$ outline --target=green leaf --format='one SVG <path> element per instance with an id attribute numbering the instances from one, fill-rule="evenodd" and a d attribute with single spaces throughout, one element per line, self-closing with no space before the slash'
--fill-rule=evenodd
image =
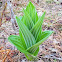
<path id="1" fill-rule="evenodd" d="M 35 47 L 39 47 L 39 45 L 41 45 L 50 35 L 54 32 L 52 31 L 46 31 L 42 32 L 43 33 L 39 36 L 41 37 L 39 38 L 37 43 L 31 47 L 27 49 L 28 52 L 30 49 L 32 53 L 32 50 L 35 50 Z"/>
<path id="2" fill-rule="evenodd" d="M 53 31 L 45 31 L 41 33 L 40 37 L 39 37 L 37 42 L 40 42 L 41 41 L 44 42 L 53 33 Z M 43 41 L 43 40 L 45 40 Z"/>
<path id="3" fill-rule="evenodd" d="M 23 45 L 23 44 L 20 37 L 16 35 L 10 35 L 8 38 L 9 41 L 20 51 L 26 55 L 27 55 L 27 59 L 33 60 L 31 59 L 34 57 L 33 54 L 29 53 L 25 48 Z M 29 57 L 29 58 L 28 59 L 28 57 Z"/>
<path id="4" fill-rule="evenodd" d="M 36 56 L 37 56 L 37 55 L 39 51 L 39 47 L 34 51 L 33 55 Z"/>
<path id="5" fill-rule="evenodd" d="M 34 37 L 29 30 L 25 25 L 25 23 L 24 25 L 22 21 L 20 21 L 20 20 L 17 16 L 16 19 L 20 30 L 22 34 L 25 41 L 25 43 L 27 47 L 28 48 L 35 44 L 36 42 Z"/>
<path id="6" fill-rule="evenodd" d="M 26 10 L 30 16 L 32 20 L 34 23 L 34 24 L 38 21 L 38 17 L 37 12 L 34 6 L 30 1 L 26 8 Z"/>
<path id="7" fill-rule="evenodd" d="M 41 32 L 43 33 L 41 34 L 39 39 L 37 43 L 31 47 L 36 46 L 38 46 L 42 44 L 53 32 L 54 31 L 43 31 L 45 32 Z"/>
<path id="8" fill-rule="evenodd" d="M 29 49 L 28 47 L 27 51 L 35 56 L 37 55 L 39 51 L 39 47 L 33 47 L 35 48 L 31 48 Z"/>
<path id="9" fill-rule="evenodd" d="M 20 45 L 21 48 L 25 49 L 23 46 L 23 45 L 19 36 L 15 35 L 10 35 L 8 39 L 11 43 Z"/>
<path id="10" fill-rule="evenodd" d="M 27 47 L 25 43 L 25 41 L 23 37 L 23 35 L 20 30 L 19 28 L 19 35 L 21 39 L 23 45 L 26 50 L 27 48 Z"/>
<path id="11" fill-rule="evenodd" d="M 40 31 L 41 29 L 42 31 L 42 26 L 41 28 L 45 15 L 45 11 L 42 16 L 41 16 L 37 22 L 33 27 L 31 30 L 31 32 L 35 38 L 36 39 Z"/>
<path id="12" fill-rule="evenodd" d="M 19 16 L 20 21 L 22 18 L 22 16 Z"/>
<path id="13" fill-rule="evenodd" d="M 23 45 L 21 40 L 19 36 L 14 35 L 10 35 L 8 38 L 8 39 L 11 43 L 15 45 L 16 48 L 23 53 L 28 54 L 29 54 L 25 49 L 25 47 Z"/>
<path id="14" fill-rule="evenodd" d="M 37 60 L 37 57 L 32 55 L 26 54 L 25 53 L 26 58 L 31 61 L 33 61 Z"/>
<path id="15" fill-rule="evenodd" d="M 29 31 L 34 25 L 34 24 L 31 18 L 27 12 L 27 11 L 23 9 L 24 13 L 23 20 L 24 24 L 28 27 Z"/>
<path id="16" fill-rule="evenodd" d="M 40 37 L 42 33 L 41 29 L 38 34 L 36 40 L 36 44 L 38 42 Z"/>
<path id="17" fill-rule="evenodd" d="M 16 35 L 11 35 L 8 37 L 8 39 L 11 43 L 15 45 L 15 47 L 17 47 L 17 49 L 19 49 L 21 52 L 24 52 L 25 51 L 25 49 L 23 45 L 19 36 L 16 36 Z M 20 48 L 20 49 L 19 48 Z"/>

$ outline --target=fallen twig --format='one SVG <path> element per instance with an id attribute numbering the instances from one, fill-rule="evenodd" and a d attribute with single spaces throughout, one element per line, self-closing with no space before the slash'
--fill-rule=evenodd
<path id="1" fill-rule="evenodd" d="M 2 56 L 2 58 L 3 59 L 2 62 L 5 62 L 6 57 L 7 57 L 10 51 L 10 49 L 6 49 L 6 50 L 0 50 L 0 53 L 7 52 L 7 55 L 5 55 L 5 57 L 3 58 L 3 56 Z M 2 55 L 4 55 L 2 54 Z"/>

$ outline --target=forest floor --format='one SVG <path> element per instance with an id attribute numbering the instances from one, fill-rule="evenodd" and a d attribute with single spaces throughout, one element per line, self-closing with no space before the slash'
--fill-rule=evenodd
<path id="1" fill-rule="evenodd" d="M 61 4 L 57 4 L 53 2 L 51 3 L 46 2 L 42 1 L 37 4 L 37 3 L 32 1 L 32 2 L 35 6 L 37 10 L 38 15 L 41 16 L 44 11 L 46 11 L 46 14 L 42 28 L 43 28 L 43 32 L 45 30 L 52 30 L 55 32 L 41 45 L 40 46 L 40 50 L 38 54 L 39 60 L 38 58 L 38 62 L 62 62 L 62 5 Z M 28 62 L 24 55 L 25 54 L 23 54 L 16 49 L 8 40 L 9 39 L 7 39 L 9 35 L 19 35 L 19 33 L 13 30 L 12 24 L 11 21 L 7 21 L 1 25 L 0 30 L 0 62 L 25 62 L 23 61 Z M 24 2 L 24 1 L 21 3 L 19 3 L 15 6 L 13 6 L 13 10 L 15 15 L 20 16 L 24 15 L 23 14 L 22 10 L 24 9 L 22 8 L 26 8 L 26 6 L 28 3 L 28 1 Z M 3 23 L 5 20 L 3 16 L 3 18 Z M 11 10 L 7 10 L 9 13 L 10 11 Z M 8 14 L 10 17 L 10 13 Z"/>

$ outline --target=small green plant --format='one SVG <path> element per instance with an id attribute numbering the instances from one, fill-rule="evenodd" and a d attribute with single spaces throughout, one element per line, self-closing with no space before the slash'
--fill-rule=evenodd
<path id="1" fill-rule="evenodd" d="M 16 19 L 19 27 L 19 36 L 15 35 L 10 35 L 8 38 L 8 39 L 11 43 L 15 45 L 18 50 L 25 54 L 26 58 L 29 60 L 36 60 L 36 57 L 39 51 L 39 45 L 40 45 L 54 32 L 52 31 L 42 31 L 42 24 L 45 16 L 45 12 L 44 11 L 43 15 L 39 18 L 36 10 L 34 6 L 30 1 L 29 3 L 26 8 L 27 9 L 23 9 L 24 15 L 21 17 L 22 16 L 18 17 L 16 15 Z"/>
<path id="2" fill-rule="evenodd" d="M 58 61 L 56 60 L 55 58 L 54 62 Z"/>

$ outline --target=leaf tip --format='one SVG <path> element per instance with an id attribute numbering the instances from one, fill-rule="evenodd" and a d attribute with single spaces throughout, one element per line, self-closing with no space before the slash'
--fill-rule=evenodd
<path id="1" fill-rule="evenodd" d="M 50 31 L 51 34 L 55 32 L 54 31 Z"/>
<path id="2" fill-rule="evenodd" d="M 15 16 L 16 19 L 19 17 Z"/>
<path id="3" fill-rule="evenodd" d="M 31 1 L 29 1 L 29 4 L 31 4 Z"/>
<path id="4" fill-rule="evenodd" d="M 46 11 L 44 11 L 44 14 L 46 14 Z"/>

